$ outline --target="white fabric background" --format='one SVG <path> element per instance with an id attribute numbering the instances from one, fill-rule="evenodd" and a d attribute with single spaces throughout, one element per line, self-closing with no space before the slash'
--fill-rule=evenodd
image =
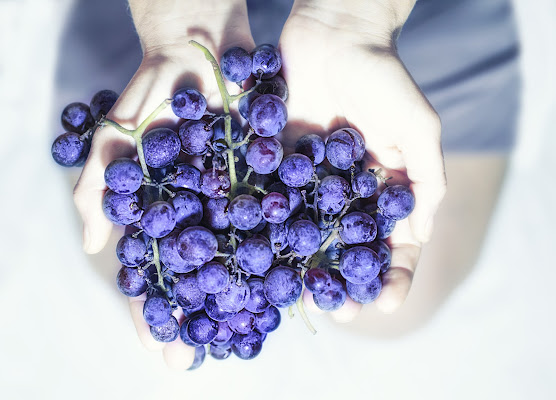
<path id="1" fill-rule="evenodd" d="M 126 299 L 118 293 L 113 281 L 118 265 L 98 265 L 102 256 L 87 256 L 81 252 L 81 226 L 70 198 L 75 172 L 56 167 L 50 156 L 50 145 L 59 110 L 51 109 L 58 38 L 71 0 L 0 0 L 0 161 L 3 173 L 0 201 L 0 399 L 81 399 L 244 398 L 276 399 L 309 397 L 324 399 L 363 397 L 377 399 L 556 399 L 555 293 L 556 265 L 553 259 L 556 193 L 552 173 L 556 168 L 554 127 L 556 123 L 556 49 L 552 43 L 556 35 L 556 4 L 552 0 L 516 1 L 522 46 L 524 81 L 524 100 L 519 141 L 480 261 L 472 273 L 426 327 L 404 338 L 386 341 L 350 336 L 317 316 L 312 319 L 320 333 L 312 338 L 299 318 L 284 319 L 278 333 L 271 336 L 259 358 L 247 363 L 235 358 L 220 363 L 208 357 L 203 368 L 192 373 L 167 370 L 160 353 L 149 353 L 140 346 L 130 319 Z"/>

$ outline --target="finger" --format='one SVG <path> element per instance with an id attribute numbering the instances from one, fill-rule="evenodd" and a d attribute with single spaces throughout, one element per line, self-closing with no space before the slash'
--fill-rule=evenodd
<path id="1" fill-rule="evenodd" d="M 172 369 L 179 370 L 187 370 L 193 363 L 195 356 L 195 348 L 191 346 L 186 345 L 179 337 L 178 339 L 166 344 L 163 349 L 163 357 L 168 367 Z"/>
<path id="2" fill-rule="evenodd" d="M 335 322 L 340 323 L 347 323 L 352 321 L 360 312 L 362 308 L 362 304 L 358 303 L 353 300 L 348 296 L 346 296 L 346 300 L 343 306 L 339 309 L 330 313 L 331 316 Z"/>
<path id="3" fill-rule="evenodd" d="M 129 304 L 131 316 L 137 332 L 138 337 L 145 348 L 150 351 L 160 351 L 165 347 L 165 343 L 156 341 L 152 336 L 150 332 L 150 327 L 144 319 L 143 316 L 143 309 L 146 297 L 146 294 L 129 299 Z"/>

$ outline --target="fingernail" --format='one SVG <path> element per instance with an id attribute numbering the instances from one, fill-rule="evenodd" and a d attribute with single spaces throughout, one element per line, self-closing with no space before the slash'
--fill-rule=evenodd
<path id="1" fill-rule="evenodd" d="M 85 252 L 87 252 L 90 246 L 90 237 L 89 230 L 86 224 L 83 227 L 83 248 Z"/>

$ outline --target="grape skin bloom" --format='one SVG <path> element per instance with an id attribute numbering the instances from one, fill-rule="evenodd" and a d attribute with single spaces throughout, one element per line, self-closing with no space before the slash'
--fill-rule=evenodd
<path id="1" fill-rule="evenodd" d="M 254 140 L 249 146 L 245 156 L 247 164 L 252 167 L 257 174 L 269 174 L 275 171 L 279 167 L 283 157 L 283 148 L 280 142 L 274 138 L 267 138 L 261 137 Z"/>
<path id="2" fill-rule="evenodd" d="M 278 96 L 270 94 L 265 94 L 254 99 L 249 108 L 248 119 L 250 125 L 259 136 L 266 137 L 271 137 L 282 131 L 287 122 L 288 113 L 284 102 Z"/>
<path id="3" fill-rule="evenodd" d="M 345 279 L 353 283 L 360 284 L 367 283 L 377 277 L 380 271 L 380 261 L 377 254 L 372 250 L 363 246 L 358 246 L 348 249 L 340 258 L 339 267 L 340 272 Z"/>
<path id="4" fill-rule="evenodd" d="M 298 188 L 307 185 L 312 179 L 314 172 L 312 161 L 305 155 L 294 153 L 284 158 L 278 169 L 278 173 L 281 180 L 285 185 Z"/>
<path id="5" fill-rule="evenodd" d="M 318 251 L 321 243 L 321 234 L 319 229 L 312 221 L 304 220 L 300 220 L 292 223 L 289 228 L 287 239 L 291 249 L 297 254 L 303 256 L 308 256 L 312 255 Z"/>
<path id="6" fill-rule="evenodd" d="M 147 165 L 153 168 L 160 168 L 168 166 L 174 162 L 180 153 L 180 140 L 177 134 L 173 130 L 166 128 L 155 128 L 146 133 L 143 138 L 143 147 L 145 162 Z"/>

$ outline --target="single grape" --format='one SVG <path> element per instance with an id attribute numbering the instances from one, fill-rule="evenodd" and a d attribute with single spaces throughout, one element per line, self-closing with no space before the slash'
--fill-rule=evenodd
<path id="1" fill-rule="evenodd" d="M 381 291 L 382 287 L 382 283 L 381 279 L 378 275 L 376 278 L 367 283 L 363 284 L 356 284 L 346 281 L 346 286 L 348 295 L 355 301 L 362 304 L 367 304 L 373 302 L 379 295 Z"/>
<path id="2" fill-rule="evenodd" d="M 215 231 L 227 229 L 229 227 L 230 223 L 228 216 L 228 207 L 229 201 L 227 198 L 213 199 L 208 198 L 203 203 L 203 222 L 206 226 Z"/>
<path id="3" fill-rule="evenodd" d="M 220 118 L 212 125 L 213 131 L 213 136 L 212 140 L 213 144 L 213 148 L 218 152 L 221 152 L 228 148 L 225 138 L 225 118 Z M 231 117 L 231 136 L 233 143 L 243 139 L 243 131 L 241 126 L 237 120 Z"/>
<path id="4" fill-rule="evenodd" d="M 151 334 L 156 341 L 165 343 L 174 341 L 179 335 L 180 326 L 178 322 L 174 316 L 171 316 L 169 320 L 164 324 L 160 326 L 151 326 L 150 329 Z"/>
<path id="5" fill-rule="evenodd" d="M 314 171 L 312 161 L 305 155 L 294 153 L 284 158 L 278 169 L 278 174 L 282 182 L 288 186 L 295 187 L 302 187 L 308 184 L 313 177 Z"/>
<path id="6" fill-rule="evenodd" d="M 218 245 L 216 238 L 212 232 L 203 227 L 197 226 L 185 228 L 178 236 L 176 243 L 177 250 L 180 255 L 188 264 L 200 266 L 213 259 L 217 251 Z"/>
<path id="7" fill-rule="evenodd" d="M 231 355 L 232 351 L 231 344 L 227 343 L 222 345 L 214 345 L 214 341 L 212 342 L 210 346 L 209 353 L 214 359 L 218 360 L 222 360 L 226 359 Z"/>
<path id="8" fill-rule="evenodd" d="M 74 132 L 80 134 L 84 133 L 94 125 L 95 121 L 90 112 L 89 106 L 83 103 L 78 102 L 74 102 L 65 107 L 61 115 L 61 122 L 64 129 L 70 132 Z"/>
<path id="9" fill-rule="evenodd" d="M 227 312 L 231 312 L 236 313 L 243 309 L 245 305 L 248 301 L 250 296 L 250 290 L 245 280 L 241 280 L 238 285 L 235 281 L 230 282 L 227 288 L 215 295 L 216 302 L 221 309 Z"/>
<path id="10" fill-rule="evenodd" d="M 251 54 L 252 56 L 252 74 L 257 78 L 262 78 L 267 79 L 276 75 L 280 70 L 282 63 L 280 53 L 273 45 L 267 44 L 263 44 L 256 47 Z"/>
<path id="11" fill-rule="evenodd" d="M 256 318 L 254 314 L 244 309 L 239 312 L 227 322 L 231 330 L 237 333 L 242 334 L 246 334 L 252 331 L 255 325 L 255 318 Z"/>
<path id="12" fill-rule="evenodd" d="M 205 113 L 207 106 L 206 100 L 202 93 L 195 89 L 191 88 L 183 88 L 176 91 L 173 96 L 171 106 L 174 113 L 179 118 L 191 120 L 199 120 Z"/>
<path id="13" fill-rule="evenodd" d="M 263 279 L 257 278 L 251 278 L 246 282 L 249 286 L 250 290 L 250 296 L 248 301 L 245 306 L 245 309 L 253 313 L 260 313 L 267 309 L 270 304 L 266 298 L 264 294 Z"/>
<path id="14" fill-rule="evenodd" d="M 272 137 L 261 137 L 254 140 L 248 147 L 245 157 L 247 164 L 253 168 L 254 172 L 261 174 L 269 174 L 275 171 L 279 166 L 283 157 L 283 148 L 280 142 L 276 139 Z"/>
<path id="15" fill-rule="evenodd" d="M 387 244 L 380 240 L 376 240 L 378 241 L 374 241 L 368 245 L 373 251 L 375 251 L 378 256 L 380 263 L 380 271 L 383 275 L 390 267 L 391 261 L 391 253 L 390 249 Z"/>
<path id="16" fill-rule="evenodd" d="M 179 273 L 186 273 L 192 271 L 197 267 L 194 265 L 188 264 L 179 254 L 176 247 L 176 241 L 177 235 L 169 235 L 159 240 L 158 244 L 159 250 L 159 258 L 162 263 L 169 269 L 174 272 Z"/>
<path id="17" fill-rule="evenodd" d="M 249 230 L 256 227 L 262 219 L 262 211 L 260 203 L 255 197 L 245 194 L 237 196 L 230 202 L 228 218 L 229 218 L 231 224 L 238 229 L 243 230 Z"/>
<path id="18" fill-rule="evenodd" d="M 172 205 L 165 201 L 157 201 L 150 204 L 144 212 L 140 220 L 141 226 L 147 235 L 154 238 L 161 238 L 169 234 L 174 228 L 176 224 L 176 213 Z"/>
<path id="19" fill-rule="evenodd" d="M 345 279 L 353 283 L 360 284 L 367 283 L 377 277 L 380 271 L 380 261 L 377 254 L 372 250 L 366 247 L 361 246 L 357 246 L 349 249 L 342 255 L 339 261 L 339 268 L 340 272 Z"/>
<path id="20" fill-rule="evenodd" d="M 119 271 L 117 275 L 116 281 L 118 289 L 126 296 L 131 297 L 135 297 L 140 295 L 145 292 L 148 286 L 147 282 L 145 278 L 145 273 L 137 268 L 132 268 L 123 266 Z"/>
<path id="21" fill-rule="evenodd" d="M 209 150 L 208 144 L 212 138 L 214 133 L 212 127 L 206 122 L 202 120 L 189 120 L 182 124 L 179 129 L 179 136 L 182 146 L 184 152 L 189 155 L 203 155 Z"/>
<path id="22" fill-rule="evenodd" d="M 62 166 L 70 167 L 73 166 L 77 166 L 83 162 L 87 157 L 89 150 L 89 146 L 86 141 L 81 140 L 79 134 L 71 132 L 67 132 L 57 137 L 53 143 L 51 149 L 52 156 L 55 162 Z"/>
<path id="23" fill-rule="evenodd" d="M 236 258 L 239 265 L 247 274 L 262 275 L 269 269 L 273 262 L 274 256 L 268 239 L 261 235 L 255 235 L 241 242 L 236 251 Z"/>
<path id="24" fill-rule="evenodd" d="M 326 143 L 326 156 L 332 166 L 342 170 L 347 170 L 357 161 L 361 160 L 365 153 L 365 145 L 364 140 L 360 133 L 352 128 L 344 128 L 338 130 L 331 134 Z"/>
<path id="25" fill-rule="evenodd" d="M 310 268 L 305 274 L 303 280 L 307 289 L 313 293 L 320 294 L 329 289 L 331 284 L 331 277 L 329 273 L 325 270 L 321 268 Z"/>
<path id="26" fill-rule="evenodd" d="M 174 175 L 174 178 L 170 181 L 174 187 L 179 188 L 183 188 L 188 189 L 198 194 L 201 192 L 200 180 L 201 178 L 201 173 L 199 169 L 192 165 L 183 163 L 176 165 L 176 171 Z"/>
<path id="27" fill-rule="evenodd" d="M 376 224 L 373 218 L 369 215 L 363 212 L 355 211 L 344 216 L 341 220 L 341 226 L 342 228 L 339 233 L 342 240 L 347 244 L 355 244 L 370 243 L 376 238 L 377 230 Z"/>
<path id="28" fill-rule="evenodd" d="M 92 116 L 95 120 L 99 120 L 102 116 L 106 116 L 116 102 L 119 96 L 117 93 L 111 90 L 101 90 L 94 95 L 90 103 L 90 112 Z"/>
<path id="29" fill-rule="evenodd" d="M 190 274 L 179 274 L 175 276 L 179 279 L 172 287 L 173 293 L 179 306 L 185 309 L 194 309 L 204 304 L 205 303 L 206 293 L 200 289 L 196 275 L 192 273 Z"/>
<path id="30" fill-rule="evenodd" d="M 277 192 L 271 192 L 264 196 L 261 202 L 262 214 L 264 219 L 269 222 L 278 224 L 284 222 L 290 215 L 290 208 L 288 199 L 283 195 Z"/>
<path id="31" fill-rule="evenodd" d="M 223 322 L 227 321 L 233 317 L 238 311 L 231 312 L 225 311 L 220 307 L 216 301 L 216 298 L 214 294 L 210 294 L 206 296 L 205 305 L 205 309 L 208 316 L 212 319 L 216 321 Z"/>
<path id="32" fill-rule="evenodd" d="M 262 348 L 263 338 L 260 332 L 252 331 L 244 335 L 236 333 L 235 332 L 230 341 L 233 353 L 241 359 L 245 360 L 249 360 L 254 358 L 261 352 Z"/>
<path id="33" fill-rule="evenodd" d="M 133 236 L 129 234 L 123 236 L 118 242 L 116 248 L 116 253 L 119 260 L 123 265 L 130 267 L 135 267 L 141 265 L 145 261 L 147 254 L 147 247 L 145 243 L 142 239 L 133 237 Z"/>
<path id="34" fill-rule="evenodd" d="M 194 342 L 201 345 L 210 343 L 216 336 L 218 332 L 218 323 L 210 318 L 204 313 L 200 313 L 191 317 L 188 322 L 187 329 L 187 333 L 190 339 Z"/>
<path id="35" fill-rule="evenodd" d="M 143 316 L 145 320 L 149 325 L 154 326 L 161 326 L 165 324 L 171 317 L 172 309 L 170 304 L 165 296 L 156 292 L 154 295 L 148 296 L 144 304 L 143 311 Z"/>
<path id="36" fill-rule="evenodd" d="M 233 332 L 230 328 L 227 322 L 223 321 L 218 321 L 218 332 L 211 345 L 215 345 L 218 346 L 223 345 L 229 341 L 233 334 Z"/>
<path id="37" fill-rule="evenodd" d="M 278 266 L 274 268 L 266 275 L 263 286 L 265 295 L 270 304 L 274 305 L 276 307 L 288 307 L 294 304 L 301 294 L 302 288 L 302 280 L 298 273 L 290 267 Z"/>
<path id="38" fill-rule="evenodd" d="M 371 197 L 375 192 L 377 188 L 378 184 L 376 176 L 372 172 L 368 171 L 362 171 L 355 175 L 352 181 L 352 188 L 353 192 L 359 195 L 360 197 L 365 198 Z"/>
<path id="39" fill-rule="evenodd" d="M 286 105 L 278 96 L 270 94 L 266 94 L 260 96 L 253 100 L 250 106 L 247 118 L 251 126 L 258 135 L 264 137 L 270 137 L 279 133 L 286 125 L 288 115 Z"/>
<path id="40" fill-rule="evenodd" d="M 263 79 L 260 83 L 255 89 L 258 93 L 263 94 L 273 94 L 281 98 L 284 102 L 287 100 L 289 93 L 287 83 L 280 75 L 276 75 L 269 79 Z"/>
<path id="41" fill-rule="evenodd" d="M 329 288 L 323 292 L 319 294 L 313 293 L 313 299 L 318 308 L 325 311 L 334 311 L 339 309 L 345 302 L 347 294 L 342 284 L 338 279 L 332 278 Z"/>
<path id="42" fill-rule="evenodd" d="M 240 82 L 246 79 L 251 75 L 252 63 L 252 57 L 246 50 L 240 47 L 232 47 L 224 52 L 221 59 L 220 65 L 223 76 L 228 80 L 232 82 Z"/>
<path id="43" fill-rule="evenodd" d="M 106 217 L 112 222 L 117 225 L 129 225 L 140 220 L 142 215 L 143 211 L 139 206 L 139 198 L 136 193 L 126 194 L 118 194 L 108 189 L 103 198 L 103 210 Z"/>
<path id="44" fill-rule="evenodd" d="M 298 139 L 295 148 L 295 152 L 305 155 L 311 159 L 315 165 L 322 163 L 325 157 L 325 144 L 323 140 L 319 135 L 313 134 L 307 134 Z"/>
<path id="45" fill-rule="evenodd" d="M 225 197 L 230 190 L 231 184 L 229 176 L 227 172 L 222 170 L 212 169 L 212 168 L 203 172 L 201 176 L 201 190 L 207 197 L 216 199 Z"/>
<path id="46" fill-rule="evenodd" d="M 183 321 L 181 327 L 180 325 L 179 335 L 182 341 L 189 346 L 194 347 L 203 347 L 203 346 L 191 340 L 187 331 L 187 327 L 188 325 L 189 319 L 187 319 Z"/>
<path id="47" fill-rule="evenodd" d="M 312 255 L 318 251 L 321 244 L 321 234 L 319 228 L 312 221 L 304 220 L 299 220 L 291 224 L 288 231 L 288 235 L 287 239 L 291 249 L 297 254 L 303 256 L 308 256 Z"/>
<path id="48" fill-rule="evenodd" d="M 106 168 L 104 174 L 104 180 L 109 189 L 120 194 L 126 194 L 136 192 L 141 186 L 144 176 L 141 166 L 133 160 L 129 158 L 119 158 L 112 161 Z"/>
<path id="49" fill-rule="evenodd" d="M 264 333 L 269 333 L 277 329 L 281 321 L 281 315 L 279 309 L 273 306 L 269 306 L 268 308 L 261 313 L 256 314 L 255 327 L 259 332 Z"/>
<path id="50" fill-rule="evenodd" d="M 201 266 L 197 272 L 197 282 L 200 289 L 207 293 L 215 294 L 225 289 L 229 283 L 230 279 L 230 275 L 226 267 L 218 262 L 212 261 Z"/>
<path id="51" fill-rule="evenodd" d="M 180 152 L 180 140 L 177 134 L 173 130 L 166 128 L 155 128 L 146 133 L 143 137 L 143 150 L 146 164 L 153 168 L 160 168 L 168 166 L 176 160 Z"/>
<path id="52" fill-rule="evenodd" d="M 176 213 L 176 225 L 183 228 L 184 227 L 197 225 L 201 222 L 203 215 L 203 206 L 199 198 L 193 193 L 185 190 L 177 192 L 175 196 L 169 200 Z"/>
<path id="53" fill-rule="evenodd" d="M 187 370 L 189 371 L 197 369 L 202 365 L 205 359 L 206 355 L 206 350 L 204 346 L 199 346 L 195 348 L 195 355 L 194 360 L 192 364 Z"/>
<path id="54" fill-rule="evenodd" d="M 336 175 L 331 175 L 324 178 L 320 183 L 318 190 L 318 200 L 317 205 L 319 209 L 326 214 L 337 214 L 342 210 L 346 203 L 349 193 L 349 183 L 343 178 Z"/>
<path id="55" fill-rule="evenodd" d="M 379 197 L 378 196 L 377 204 L 382 214 L 389 219 L 397 221 L 406 218 L 413 211 L 415 204 L 415 199 L 410 189 L 402 185 L 393 185 L 395 186 L 390 186 L 383 190 Z"/>

